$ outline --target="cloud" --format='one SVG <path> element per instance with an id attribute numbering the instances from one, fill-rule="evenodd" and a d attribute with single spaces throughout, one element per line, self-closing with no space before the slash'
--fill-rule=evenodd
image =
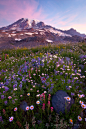
<path id="1" fill-rule="evenodd" d="M 48 15 L 44 14 L 43 15 L 43 10 L 41 6 L 40 6 L 39 10 L 38 7 L 39 3 L 37 1 L 33 0 L 28 0 L 30 1 L 26 0 L 22 0 L 22 3 L 21 0 L 2 0 L 4 1 L 0 1 L 0 6 L 1 4 L 4 8 L 0 10 L 0 19 L 5 19 L 10 22 L 15 20 L 15 21 L 21 18 L 24 18 L 37 19 L 39 20 L 40 18 L 43 19 Z"/>
<path id="2" fill-rule="evenodd" d="M 67 24 L 72 22 L 77 16 L 77 14 L 73 15 L 72 16 L 70 15 L 66 17 L 65 15 L 65 19 L 67 20 L 62 19 L 64 18 L 59 19 L 59 20 L 58 24 L 63 25 L 67 25 Z"/>
<path id="3" fill-rule="evenodd" d="M 78 15 L 76 12 L 75 14 L 67 13 L 70 11 L 68 10 L 66 11 L 62 14 L 58 13 L 54 16 L 51 18 L 45 20 L 46 23 L 51 24 L 55 26 L 65 26 L 72 23 L 72 22 Z"/>

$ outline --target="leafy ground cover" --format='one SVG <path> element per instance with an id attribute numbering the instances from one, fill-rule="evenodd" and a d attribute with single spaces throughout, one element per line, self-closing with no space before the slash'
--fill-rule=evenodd
<path id="1" fill-rule="evenodd" d="M 24 129 L 35 129 L 48 129 L 46 128 L 53 129 L 57 128 L 62 129 L 67 129 L 73 127 L 77 120 L 78 120 L 80 124 L 80 128 L 81 128 L 85 129 L 86 125 L 86 50 L 86 44 L 84 43 L 78 43 L 76 44 L 60 44 L 57 46 L 52 45 L 41 47 L 43 46 L 28 49 L 24 47 L 25 48 L 10 50 L 4 50 L 0 52 L 0 127 L 3 129 L 11 129 L 11 128 L 15 129 L 19 128 Z M 70 112 L 65 115 L 62 114 L 62 112 L 59 116 L 53 109 L 51 101 L 52 95 L 54 95 L 57 90 L 62 90 L 66 91 L 69 96 L 73 98 L 75 102 L 71 107 Z M 26 112 L 22 111 L 19 107 L 20 103 L 24 100 L 27 102 L 28 106 L 26 108 Z M 80 117 L 80 112 L 84 112 L 83 117 L 81 115 Z M 69 97 L 65 99 L 69 100 Z"/>

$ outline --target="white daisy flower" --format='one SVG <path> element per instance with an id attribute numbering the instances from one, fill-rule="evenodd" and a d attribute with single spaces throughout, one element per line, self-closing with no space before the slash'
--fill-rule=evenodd
<path id="1" fill-rule="evenodd" d="M 26 106 L 26 110 L 29 110 L 29 106 Z"/>
<path id="2" fill-rule="evenodd" d="M 33 110 L 34 108 L 33 104 L 32 106 L 31 104 L 30 109 Z"/>
<path id="3" fill-rule="evenodd" d="M 39 94 L 35 96 L 39 97 L 41 95 Z"/>
<path id="4" fill-rule="evenodd" d="M 7 98 L 11 99 L 13 97 L 10 96 Z"/>
<path id="5" fill-rule="evenodd" d="M 69 97 L 63 97 L 68 101 L 70 101 L 72 99 Z"/>
<path id="6" fill-rule="evenodd" d="M 82 95 L 79 95 L 78 93 L 78 97 L 81 98 L 82 98 Z"/>
<path id="7" fill-rule="evenodd" d="M 36 91 L 39 92 L 39 90 Z"/>
<path id="8" fill-rule="evenodd" d="M 81 121 L 82 121 L 82 119 L 79 115 L 78 117 L 78 120 Z"/>
<path id="9" fill-rule="evenodd" d="M 73 120 L 71 119 L 69 119 L 69 123 L 73 124 Z"/>
<path id="10" fill-rule="evenodd" d="M 47 93 L 47 91 L 44 91 L 44 93 Z"/>
<path id="11" fill-rule="evenodd" d="M 81 107 L 85 109 L 86 109 L 86 104 L 81 104 Z"/>
<path id="12" fill-rule="evenodd" d="M 14 111 L 17 111 L 17 107 L 16 108 L 15 106 Z"/>
<path id="13" fill-rule="evenodd" d="M 36 100 L 36 104 L 40 104 L 40 103 L 39 99 L 37 102 Z"/>
<path id="14" fill-rule="evenodd" d="M 18 88 L 14 88 L 15 92 L 17 89 Z"/>
<path id="15" fill-rule="evenodd" d="M 30 93 L 27 93 L 27 96 L 30 96 Z"/>
<path id="16" fill-rule="evenodd" d="M 84 104 L 84 102 L 80 100 L 79 102 L 80 104 Z"/>
<path id="17" fill-rule="evenodd" d="M 14 117 L 12 116 L 13 117 L 9 117 L 9 120 L 10 122 L 13 121 Z"/>

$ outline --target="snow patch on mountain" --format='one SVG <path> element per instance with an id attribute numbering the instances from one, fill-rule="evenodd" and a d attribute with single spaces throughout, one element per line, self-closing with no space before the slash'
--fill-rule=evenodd
<path id="1" fill-rule="evenodd" d="M 34 34 L 29 32 L 27 33 L 24 34 L 30 35 Z"/>
<path id="2" fill-rule="evenodd" d="M 21 22 L 27 21 L 27 22 L 29 26 L 29 27 L 33 27 L 32 26 L 33 21 L 35 21 L 35 25 L 36 24 L 40 22 L 39 20 L 34 20 L 26 18 L 24 18 Z"/>
<path id="3" fill-rule="evenodd" d="M 16 24 L 12 26 L 16 27 L 18 25 Z"/>
<path id="4" fill-rule="evenodd" d="M 15 38 L 16 41 L 21 41 L 21 39 Z"/>
<path id="5" fill-rule="evenodd" d="M 43 30 L 37 30 L 40 31 L 45 31 Z"/>
<path id="6" fill-rule="evenodd" d="M 16 31 L 11 32 L 14 33 L 16 33 Z"/>
<path id="7" fill-rule="evenodd" d="M 11 30 L 16 30 L 16 27 L 12 27 Z"/>
<path id="8" fill-rule="evenodd" d="M 46 39 L 47 42 L 54 42 L 52 40 Z"/>
<path id="9" fill-rule="evenodd" d="M 16 34 L 11 34 L 11 36 L 16 36 Z"/>
<path id="10" fill-rule="evenodd" d="M 44 32 L 40 32 L 41 36 L 42 35 L 46 34 Z"/>
<path id="11" fill-rule="evenodd" d="M 11 37 L 10 33 L 8 36 L 9 37 Z"/>
<path id="12" fill-rule="evenodd" d="M 51 32 L 59 35 L 60 36 L 66 36 L 73 37 L 71 35 L 64 33 L 61 32 L 57 30 L 52 29 L 54 28 L 48 28 L 50 29 L 45 29 Z"/>
<path id="13" fill-rule="evenodd" d="M 28 24 L 31 28 L 33 20 L 28 19 Z"/>
<path id="14" fill-rule="evenodd" d="M 35 32 L 35 34 L 38 34 L 38 32 Z"/>

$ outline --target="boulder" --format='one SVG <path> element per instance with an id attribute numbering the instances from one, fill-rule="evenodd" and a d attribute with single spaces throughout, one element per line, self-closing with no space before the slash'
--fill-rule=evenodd
<path id="1" fill-rule="evenodd" d="M 74 104 L 74 99 L 70 97 L 71 99 L 72 100 L 68 101 L 65 99 L 63 98 L 65 97 L 69 97 L 69 96 L 66 92 L 62 90 L 59 90 L 55 93 L 56 94 L 51 97 L 51 102 L 53 107 L 56 112 L 56 113 L 60 114 L 61 111 L 64 115 L 65 113 L 65 107 L 67 111 L 68 112 L 69 112 L 72 104 Z M 69 102 L 71 103 L 68 103 Z"/>

